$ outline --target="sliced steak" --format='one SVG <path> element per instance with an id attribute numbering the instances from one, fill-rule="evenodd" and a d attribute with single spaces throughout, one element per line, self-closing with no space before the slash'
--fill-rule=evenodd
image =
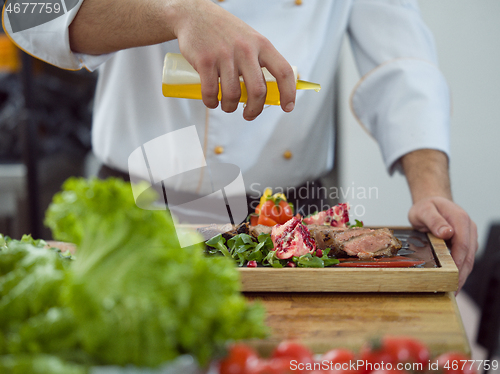
<path id="1" fill-rule="evenodd" d="M 337 235 L 347 229 L 330 226 L 311 224 L 306 226 L 315 242 L 318 249 L 322 249 L 323 250 L 327 248 L 331 248 L 330 254 L 334 255 L 337 257 L 342 257 L 346 256 L 345 252 L 338 249 L 337 243 L 334 239 L 336 235 Z"/>
<path id="2" fill-rule="evenodd" d="M 365 232 L 360 235 L 352 236 L 346 240 L 347 236 L 344 235 L 338 242 L 338 249 L 350 256 L 356 256 L 361 259 L 367 259 L 382 256 L 395 256 L 402 245 L 400 241 L 393 234 L 389 229 L 385 228 Z"/>
<path id="3" fill-rule="evenodd" d="M 322 225 L 308 225 L 307 227 L 315 241 L 318 248 L 323 250 L 327 248 L 331 249 L 330 253 L 338 257 L 354 256 L 365 259 L 382 256 L 395 256 L 401 247 L 401 242 L 397 239 L 389 229 L 352 228 L 348 229 L 333 227 Z"/>
<path id="4" fill-rule="evenodd" d="M 375 230 L 368 228 L 361 228 L 355 227 L 357 228 L 353 228 L 342 230 L 342 232 L 336 232 L 335 237 L 335 241 L 337 245 L 339 245 L 352 239 L 353 238 L 363 235 L 367 233 L 373 232 Z"/>

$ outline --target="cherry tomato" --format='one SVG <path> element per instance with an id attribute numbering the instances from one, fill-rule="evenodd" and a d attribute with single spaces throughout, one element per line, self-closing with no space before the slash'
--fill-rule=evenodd
<path id="1" fill-rule="evenodd" d="M 466 360 L 470 360 L 470 357 L 458 352 L 449 352 L 442 354 L 436 358 L 440 372 L 444 374 L 476 374 L 476 366 L 471 364 L 471 362 L 466 362 Z"/>
<path id="2" fill-rule="evenodd" d="M 306 364 L 311 364 L 314 362 L 313 358 L 313 354 L 308 348 L 301 344 L 297 342 L 293 341 L 283 341 L 276 347 L 272 354 L 271 358 L 282 358 L 287 360 L 289 367 L 301 367 L 305 368 Z M 294 370 L 294 372 L 301 373 L 308 372 L 305 370 Z"/>
<path id="3" fill-rule="evenodd" d="M 260 359 L 254 362 L 250 366 L 248 370 L 248 374 L 284 374 L 293 373 L 290 366 L 290 361 L 285 358 L 272 358 L 270 359 Z"/>
<path id="4" fill-rule="evenodd" d="M 347 349 L 337 348 L 336 349 L 332 349 L 328 351 L 321 356 L 321 360 L 325 360 L 330 361 L 335 363 L 338 362 L 342 363 L 344 362 L 348 362 L 352 360 L 354 360 L 355 356 L 353 352 Z"/>
<path id="5" fill-rule="evenodd" d="M 383 339 L 383 343 L 388 351 L 394 355 L 397 361 L 404 363 L 410 362 L 420 364 L 423 366 L 422 370 L 425 369 L 425 366 L 430 358 L 430 354 L 428 348 L 421 342 L 415 338 L 407 337 L 390 337 L 390 336 Z"/>
<path id="6" fill-rule="evenodd" d="M 283 200 L 280 200 L 277 209 L 279 215 L 278 220 L 277 222 L 281 224 L 285 223 L 293 217 L 293 210 L 289 203 Z"/>
<path id="7" fill-rule="evenodd" d="M 258 223 L 259 215 L 254 213 L 252 214 L 250 214 L 250 225 L 252 226 L 256 226 Z"/>
<path id="8" fill-rule="evenodd" d="M 319 361 L 324 367 L 328 366 L 329 369 L 323 372 L 331 374 L 342 373 L 350 373 L 354 374 L 359 372 L 355 370 L 356 366 L 352 367 L 350 363 L 355 363 L 355 355 L 351 350 L 338 348 L 328 351 L 321 356 Z"/>
<path id="9" fill-rule="evenodd" d="M 228 355 L 220 362 L 220 374 L 246 374 L 249 367 L 251 366 L 253 361 L 258 359 L 258 355 L 253 349 L 246 345 L 242 344 L 235 344 L 230 347 Z"/>
<path id="10" fill-rule="evenodd" d="M 260 210 L 260 215 L 262 216 L 263 215 L 275 221 L 275 222 L 279 222 L 279 220 L 280 216 L 278 207 L 273 200 L 267 200 L 262 206 Z"/>
<path id="11" fill-rule="evenodd" d="M 261 204 L 259 203 L 256 208 L 255 210 L 255 214 L 259 215 L 260 213 L 261 208 Z"/>
<path id="12" fill-rule="evenodd" d="M 426 346 L 415 338 L 407 337 L 393 337 L 387 336 L 375 344 L 365 345 L 361 351 L 361 359 L 372 364 L 384 362 L 385 363 L 393 363 L 393 370 L 398 363 L 407 363 L 418 364 L 412 366 L 412 371 L 422 371 L 426 369 L 426 365 L 430 357 L 430 353 Z M 369 373 L 372 371 L 368 364 L 361 369 L 361 373 Z"/>
<path id="13" fill-rule="evenodd" d="M 273 226 L 277 224 L 277 222 L 270 218 L 262 214 L 261 214 L 258 219 L 257 224 L 261 224 L 267 226 Z"/>

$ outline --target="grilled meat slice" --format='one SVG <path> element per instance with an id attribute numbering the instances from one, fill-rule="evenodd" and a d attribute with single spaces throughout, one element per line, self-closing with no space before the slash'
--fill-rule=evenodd
<path id="1" fill-rule="evenodd" d="M 250 235 L 251 235 L 256 238 L 261 234 L 271 234 L 272 230 L 272 227 L 259 224 L 259 225 L 254 226 L 250 226 L 249 229 Z"/>
<path id="2" fill-rule="evenodd" d="M 347 255 L 342 251 L 337 248 L 336 243 L 334 239 L 337 234 L 346 230 L 345 228 L 341 228 L 319 224 L 312 224 L 307 226 L 309 231 L 316 244 L 317 248 L 323 250 L 327 248 L 331 248 L 330 254 L 334 255 L 337 257 L 344 257 Z"/>
<path id="3" fill-rule="evenodd" d="M 396 255 L 402 244 L 393 234 L 391 230 L 385 228 L 376 230 L 364 229 L 371 231 L 365 231 L 360 234 L 359 230 L 364 230 L 362 229 L 358 229 L 355 235 L 347 235 L 350 233 L 340 233 L 339 238 L 335 238 L 337 242 L 337 248 L 345 253 L 349 256 L 356 256 L 361 259 L 368 259 L 381 256 L 392 256 Z"/>
<path id="4" fill-rule="evenodd" d="M 401 247 L 401 242 L 396 238 L 390 230 L 386 228 L 377 230 L 368 228 L 355 228 L 345 229 L 332 227 L 321 225 L 309 225 L 307 226 L 319 249 L 332 248 L 330 253 L 338 257 L 354 256 L 365 259 L 382 256 L 395 256 Z"/>

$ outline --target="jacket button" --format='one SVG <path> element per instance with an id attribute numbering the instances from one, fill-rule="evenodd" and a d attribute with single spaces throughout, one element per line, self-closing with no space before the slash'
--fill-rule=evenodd
<path id="1" fill-rule="evenodd" d="M 292 158 L 293 155 L 291 151 L 288 150 L 284 152 L 283 157 L 288 160 Z"/>
<path id="2" fill-rule="evenodd" d="M 224 148 L 221 146 L 216 146 L 214 150 L 215 154 L 219 155 L 223 153 L 224 153 Z"/>
<path id="3" fill-rule="evenodd" d="M 295 0 L 295 4 L 298 5 L 302 5 L 302 0 Z"/>

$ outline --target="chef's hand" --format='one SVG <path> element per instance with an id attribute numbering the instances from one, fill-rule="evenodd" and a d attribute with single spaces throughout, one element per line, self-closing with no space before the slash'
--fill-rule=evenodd
<path id="1" fill-rule="evenodd" d="M 98 55 L 130 48 L 150 45 L 178 39 L 181 52 L 201 76 L 203 102 L 208 108 L 218 107 L 218 80 L 220 76 L 222 97 L 221 102 L 222 111 L 231 112 L 236 110 L 241 95 L 239 77 L 243 76 L 248 94 L 247 102 L 243 114 L 245 119 L 252 120 L 262 112 L 266 95 L 266 86 L 261 67 L 266 67 L 276 79 L 278 84 L 282 109 L 287 112 L 293 111 L 295 101 L 296 85 L 292 68 L 267 39 L 235 16 L 209 0 L 144 0 L 138 1 L 126 0 L 85 0 L 69 28 L 69 38 L 71 49 L 75 52 Z"/>
<path id="2" fill-rule="evenodd" d="M 453 202 L 452 199 L 448 169 L 448 157 L 440 151 L 428 149 L 422 149 L 404 155 L 400 160 L 412 194 L 413 204 L 409 212 L 409 220 L 415 229 L 425 232 L 430 232 L 439 238 L 446 240 L 452 256 L 459 270 L 459 290 L 461 289 L 472 269 L 476 252 L 478 248 L 478 237 L 476 225 L 462 208 Z"/>
<path id="3" fill-rule="evenodd" d="M 281 108 L 286 112 L 290 112 L 294 108 L 296 85 L 292 68 L 268 40 L 245 23 L 219 6 L 207 0 L 182 0 L 185 9 L 175 23 L 174 32 L 178 39 L 181 52 L 201 76 L 203 103 L 210 108 L 216 108 L 218 104 L 218 80 L 220 76 L 222 97 L 221 102 L 221 109 L 226 112 L 232 112 L 236 110 L 241 94 L 239 76 L 243 76 L 248 94 L 248 98 L 243 115 L 246 120 L 253 120 L 262 112 L 266 95 L 266 84 L 260 67 L 265 67 L 276 77 L 280 93 Z"/>
<path id="4" fill-rule="evenodd" d="M 411 208 L 408 216 L 410 222 L 415 229 L 425 232 L 430 232 L 437 237 L 446 241 L 451 250 L 451 254 L 459 270 L 459 290 L 461 289 L 473 267 L 475 257 L 478 247 L 478 240 L 477 227 L 466 212 L 459 206 L 447 198 L 441 197 L 430 197 L 417 201 Z"/>

